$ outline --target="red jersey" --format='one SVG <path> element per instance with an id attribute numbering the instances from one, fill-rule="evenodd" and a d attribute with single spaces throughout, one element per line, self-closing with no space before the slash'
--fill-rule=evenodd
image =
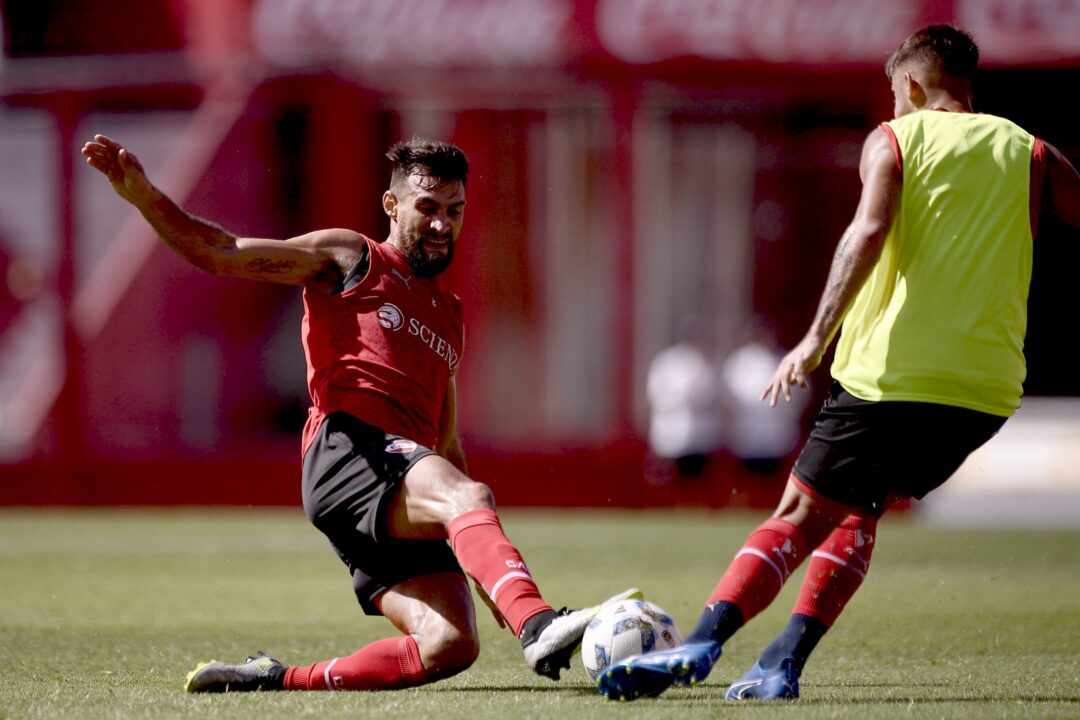
<path id="1" fill-rule="evenodd" d="M 388 433 L 404 436 L 432 449 L 436 447 L 443 404 L 462 354 L 464 331 L 460 299 L 432 278 L 417 277 L 402 253 L 389 243 L 379 243 L 365 237 L 369 250 L 370 267 L 360 282 L 339 294 L 326 295 L 304 289 L 305 312 L 302 324 L 302 340 L 308 367 L 308 386 L 313 403 L 303 435 L 303 452 L 307 450 L 324 417 L 341 410 Z"/>

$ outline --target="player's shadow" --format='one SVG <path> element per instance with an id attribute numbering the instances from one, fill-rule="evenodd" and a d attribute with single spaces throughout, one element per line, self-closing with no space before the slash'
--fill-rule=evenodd
<path id="1" fill-rule="evenodd" d="M 507 684 L 505 685 L 472 685 L 452 688 L 446 686 L 434 687 L 430 689 L 446 692 L 491 693 L 505 692 L 524 693 L 560 693 L 570 695 L 600 696 L 595 687 L 569 686 L 565 685 L 539 686 L 522 684 L 518 685 Z"/>
<path id="2" fill-rule="evenodd" d="M 893 706 L 927 706 L 954 703 L 976 704 L 981 703 L 1014 703 L 1037 706 L 1055 703 L 1080 705 L 1080 694 L 1026 695 L 1021 694 L 963 695 L 936 696 L 925 694 L 888 697 L 815 697 L 815 689 L 848 692 L 861 690 L 888 689 L 895 691 L 924 688 L 948 688 L 950 683 L 866 683 L 820 684 L 804 687 L 802 696 L 795 704 L 818 706 L 840 705 Z M 640 698 L 633 704 L 644 707 L 651 703 L 661 703 L 666 706 L 685 705 L 699 708 L 702 700 L 722 702 L 727 707 L 763 707 L 775 704 L 771 701 L 726 702 L 724 698 L 729 682 L 685 688 L 675 686 L 657 698 Z M 511 684 L 496 685 L 486 684 L 450 688 L 444 686 L 431 688 L 443 692 L 482 693 L 560 693 L 568 696 L 601 697 L 594 687 L 586 686 Z"/>
<path id="3" fill-rule="evenodd" d="M 907 689 L 948 688 L 950 683 L 940 682 L 906 683 L 867 683 L 819 684 L 802 687 L 802 697 L 794 703 L 805 706 L 827 706 L 832 705 L 901 706 L 924 707 L 951 703 L 978 704 L 982 703 L 998 705 L 1005 703 L 1040 706 L 1054 703 L 1080 705 L 1080 692 L 1073 694 L 1049 694 L 1027 695 L 1018 693 L 1005 695 L 997 692 L 985 695 L 965 694 L 949 695 L 909 694 L 886 697 L 881 696 L 849 697 L 819 697 L 815 690 L 831 690 L 845 692 L 888 689 L 897 692 Z M 703 699 L 711 700 L 715 698 L 722 701 L 728 684 L 724 683 L 713 686 L 698 686 L 692 689 L 674 687 L 652 701 L 669 704 L 698 706 Z M 726 706 L 762 707 L 775 705 L 774 701 L 751 701 L 724 702 Z M 636 702 L 649 702 L 648 698 Z"/>

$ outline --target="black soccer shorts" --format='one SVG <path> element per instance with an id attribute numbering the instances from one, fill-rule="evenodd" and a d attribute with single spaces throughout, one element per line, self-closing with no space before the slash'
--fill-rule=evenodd
<path id="1" fill-rule="evenodd" d="M 373 601 L 383 592 L 404 580 L 435 573 L 462 571 L 447 542 L 440 540 L 406 540 L 390 537 L 386 530 L 386 513 L 394 492 L 417 461 L 436 452 L 405 438 L 387 433 L 348 414 L 339 412 L 325 418 L 304 457 L 302 483 L 303 505 L 309 520 L 324 533 L 351 573 L 356 596 L 366 615 L 380 615 Z"/>
<path id="2" fill-rule="evenodd" d="M 957 407 L 933 403 L 892 401 L 872 402 L 859 399 L 834 382 L 829 395 L 819 411 L 808 439 L 795 464 L 793 472 L 798 479 L 825 498 L 881 516 L 892 501 L 901 498 L 921 498 L 948 480 L 970 454 L 998 432 L 1008 418 Z"/>

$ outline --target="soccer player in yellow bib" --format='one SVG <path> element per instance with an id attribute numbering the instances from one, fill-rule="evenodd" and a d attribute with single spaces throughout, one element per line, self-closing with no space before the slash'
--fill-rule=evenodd
<path id="1" fill-rule="evenodd" d="M 876 128 L 865 141 L 860 164 L 863 190 L 853 219 L 839 242 L 814 320 L 801 342 L 783 358 L 761 397 L 771 404 L 791 399 L 794 386 L 804 387 L 839 330 L 830 390 L 774 514 L 749 536 L 711 594 L 697 625 L 682 647 L 617 663 L 597 683 L 605 697 L 627 700 L 660 693 L 673 684 L 694 684 L 706 678 L 730 635 L 773 601 L 785 581 L 809 554 L 808 571 L 789 622 L 751 669 L 727 690 L 727 700 L 798 698 L 800 676 L 808 656 L 864 580 L 875 543 L 877 519 L 898 499 L 922 497 L 946 481 L 970 453 L 992 437 L 1019 405 L 1026 370 L 1023 352 L 1033 239 L 1040 210 L 1047 209 L 1080 228 L 1080 175 L 1059 151 L 1006 119 L 973 112 L 971 90 L 979 51 L 969 34 L 948 25 L 932 25 L 913 33 L 885 65 L 895 99 L 894 119 Z"/>

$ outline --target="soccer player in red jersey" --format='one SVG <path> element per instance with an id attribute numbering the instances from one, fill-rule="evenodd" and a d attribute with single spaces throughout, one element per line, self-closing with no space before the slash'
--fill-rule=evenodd
<path id="1" fill-rule="evenodd" d="M 673 684 L 695 684 L 709 675 L 724 642 L 773 601 L 792 572 L 809 556 L 808 571 L 788 624 L 743 677 L 728 687 L 727 700 L 798 698 L 799 680 L 807 658 L 861 584 L 869 568 L 878 519 L 897 498 L 922 497 L 949 479 L 968 455 L 994 435 L 1019 405 L 1026 368 L 1022 351 L 1033 242 L 1039 211 L 1044 208 L 1080 228 L 1080 175 L 1059 151 L 1004 119 L 972 112 L 971 89 L 979 52 L 970 35 L 948 25 L 932 25 L 913 33 L 892 55 L 885 69 L 895 98 L 894 119 L 876 128 L 865 141 L 860 166 L 863 190 L 853 219 L 839 243 L 816 315 L 802 341 L 782 359 L 761 397 L 774 406 L 780 397 L 791 400 L 793 386 L 807 387 L 806 376 L 816 369 L 842 324 L 832 374 L 835 381 L 795 466 L 775 513 L 749 536 L 717 584 L 685 646 L 615 664 L 599 680 L 599 690 L 609 698 L 627 700 L 661 693 Z"/>
<path id="2" fill-rule="evenodd" d="M 374 642 L 347 656 L 290 668 L 262 653 L 242 664 L 202 663 L 188 675 L 186 689 L 192 692 L 261 690 L 394 689 L 420 685 L 459 673 L 474 663 L 480 648 L 467 572 L 501 627 L 509 626 L 521 642 L 527 665 L 539 674 L 558 680 L 596 608 L 556 611 L 544 601 L 521 556 L 502 531 L 490 488 L 470 478 L 456 429 L 455 375 L 464 348 L 460 300 L 437 279 L 450 264 L 464 215 L 468 164 L 463 151 L 450 144 L 416 139 L 394 145 L 387 155 L 394 168 L 382 205 L 390 221 L 389 238 L 380 243 L 351 230 L 328 228 L 285 240 L 239 237 L 182 209 L 150 182 L 136 157 L 114 140 L 98 134 L 81 150 L 88 163 L 107 178 L 119 196 L 134 206 L 170 248 L 196 267 L 213 274 L 303 286 L 305 309 L 302 330 L 312 405 L 303 436 L 302 496 L 306 515 L 326 536 L 350 571 L 357 600 L 367 614 L 383 615 L 403 634 Z"/>

